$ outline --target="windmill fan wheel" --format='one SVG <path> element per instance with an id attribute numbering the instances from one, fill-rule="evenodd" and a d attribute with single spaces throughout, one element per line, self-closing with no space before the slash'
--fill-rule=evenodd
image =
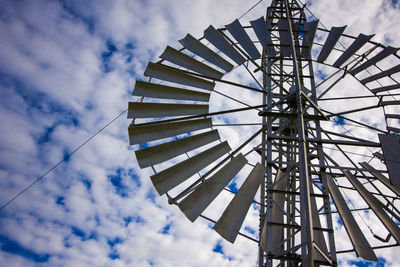
<path id="1" fill-rule="evenodd" d="M 400 69 L 398 48 L 383 45 L 373 41 L 373 35 L 360 34 L 356 36 L 344 34 L 346 27 L 319 28 L 319 20 L 307 21 L 303 7 L 292 1 L 290 6 L 284 5 L 290 1 L 273 1 L 267 12 L 267 16 L 252 21 L 244 27 L 238 19 L 222 28 L 208 27 L 200 39 L 188 34 L 179 41 L 181 48 L 166 47 L 157 63 L 149 62 L 144 73 L 148 81 L 137 80 L 133 92 L 140 100 L 129 103 L 128 118 L 133 120 L 128 129 L 130 144 L 136 147 L 135 155 L 140 168 L 152 168 L 154 172 L 150 179 L 159 195 L 166 195 L 170 204 L 176 205 L 191 222 L 202 217 L 214 223 L 214 230 L 226 240 L 233 243 L 241 235 L 259 243 L 262 259 L 260 265 L 275 261 L 304 262 L 310 261 L 332 266 L 337 264 L 336 254 L 344 252 L 335 247 L 333 219 L 340 220 L 354 248 L 345 252 L 354 252 L 363 259 L 376 261 L 375 248 L 400 244 L 400 212 L 397 204 L 400 196 L 400 155 L 399 102 L 396 98 L 400 89 L 399 77 Z M 388 235 L 386 239 L 377 235 L 372 243 L 354 216 L 358 209 L 371 212 L 379 219 Z M 260 213 L 259 235 L 252 236 L 240 230 L 252 204 Z M 211 207 L 218 209 L 223 206 L 218 218 L 210 218 L 205 211 Z M 339 86 L 343 79 L 349 79 L 355 90 Z M 363 207 L 354 207 L 351 198 L 362 198 Z M 229 199 L 228 203 L 212 205 L 216 200 L 220 203 Z M 357 152 L 369 154 L 357 156 Z"/>

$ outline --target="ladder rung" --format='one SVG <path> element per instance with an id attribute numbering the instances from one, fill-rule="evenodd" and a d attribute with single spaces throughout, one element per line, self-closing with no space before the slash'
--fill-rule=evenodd
<path id="1" fill-rule="evenodd" d="M 386 118 L 400 119 L 400 114 L 386 114 Z"/>
<path id="2" fill-rule="evenodd" d="M 382 101 L 381 104 L 382 106 L 393 105 L 400 105 L 400 101 L 392 100 L 394 101 Z"/>
<path id="3" fill-rule="evenodd" d="M 388 126 L 387 129 L 388 130 L 393 132 L 400 133 L 400 128 L 397 128 Z"/>

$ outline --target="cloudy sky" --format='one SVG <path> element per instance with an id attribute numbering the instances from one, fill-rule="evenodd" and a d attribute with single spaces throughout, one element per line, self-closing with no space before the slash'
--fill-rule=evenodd
<path id="1" fill-rule="evenodd" d="M 138 100 L 131 95 L 136 79 L 144 80 L 143 73 L 148 62 L 157 60 L 167 44 L 180 49 L 178 41 L 188 33 L 199 38 L 210 24 L 220 28 L 241 16 L 258 1 L 220 0 L 185 1 L 179 0 L 126 0 L 106 1 L 6 0 L 0 2 L 0 119 L 0 205 L 2 205 L 61 160 L 65 161 L 0 212 L 0 266 L 255 266 L 257 259 L 257 244 L 239 236 L 234 246 L 223 240 L 211 228 L 213 224 L 201 219 L 192 224 L 176 207 L 168 205 L 165 196 L 159 197 L 148 178 L 152 173 L 150 169 L 139 170 L 134 154 L 134 147 L 129 147 L 127 128 L 130 122 L 124 114 L 68 159 L 67 155 L 127 108 L 128 102 Z M 307 5 L 326 27 L 349 25 L 345 32 L 354 35 L 375 33 L 374 41 L 396 47 L 400 47 L 400 5 L 394 0 L 331 0 L 327 1 L 307 1 Z M 342 266 L 396 266 L 395 249 L 378 250 L 379 265 L 367 265 L 351 254 L 339 258 Z M 257 209 L 253 206 L 242 230 L 250 236 L 257 236 Z M 243 25 L 264 15 L 270 1 L 265 0 L 240 20 Z M 251 134 L 247 129 L 241 133 L 222 130 L 221 137 L 230 139 L 231 148 L 240 143 L 241 136 Z M 219 110 L 235 106 L 234 103 L 222 102 L 215 96 L 210 109 Z M 229 78 L 245 83 L 251 83 L 251 78 L 242 77 L 243 70 L 238 70 L 238 74 Z M 371 125 L 382 126 L 382 116 L 366 119 Z M 342 233 L 336 243 L 350 248 L 346 236 Z M 357 86 L 351 79 L 341 87 L 346 93 L 346 86 Z M 321 65 L 319 79 L 330 72 Z M 343 125 L 335 124 L 330 128 L 343 132 Z M 344 124 L 355 134 L 362 130 Z M 352 106 L 342 102 L 343 111 Z M 364 213 L 373 225 L 377 221 Z M 362 136 L 369 138 L 369 133 L 362 132 Z M 336 104 L 326 104 L 326 109 Z"/>

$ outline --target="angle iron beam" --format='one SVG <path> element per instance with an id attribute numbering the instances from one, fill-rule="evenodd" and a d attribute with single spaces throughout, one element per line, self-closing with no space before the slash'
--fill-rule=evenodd
<path id="1" fill-rule="evenodd" d="M 295 44 L 289 8 L 289 1 L 285 0 L 286 12 L 286 16 L 289 32 L 291 48 L 291 53 L 293 61 L 293 70 L 295 74 L 295 83 L 297 91 L 298 126 L 298 136 L 299 142 L 298 146 L 299 152 L 300 185 L 301 191 L 300 189 L 301 194 L 300 198 L 301 202 L 300 207 L 302 216 L 301 217 L 301 241 L 306 245 L 302 247 L 302 265 L 312 267 L 314 266 L 314 262 L 315 254 L 313 246 L 314 241 L 313 224 L 311 205 L 311 199 L 310 195 L 311 191 L 308 171 L 308 167 L 305 129 L 303 116 L 301 92 L 301 81 L 296 53 Z"/>
<path id="2" fill-rule="evenodd" d="M 301 226 L 291 224 L 281 223 L 274 222 L 270 222 L 267 224 L 280 226 L 286 228 L 290 228 L 301 229 Z M 315 230 L 326 232 L 332 232 L 335 230 L 321 227 L 313 227 L 314 231 Z"/>

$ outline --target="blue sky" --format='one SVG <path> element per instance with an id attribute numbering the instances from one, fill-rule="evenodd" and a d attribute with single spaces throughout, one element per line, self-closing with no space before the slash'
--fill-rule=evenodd
<path id="1" fill-rule="evenodd" d="M 195 4 L 191 1 L 128 1 L 76 1 L 66 0 L 0 1 L 0 115 L 1 119 L 0 142 L 0 203 L 4 203 L 56 163 L 65 157 L 90 136 L 127 108 L 127 103 L 136 99 L 130 95 L 136 79 L 144 80 L 142 74 L 148 61 L 155 61 L 167 44 L 179 48 L 177 40 L 190 33 L 198 38 L 210 24 L 220 27 L 231 22 L 258 1 L 203 1 Z M 133 150 L 129 145 L 127 129 L 129 122 L 124 115 L 28 191 L 0 212 L 0 265 L 17 266 L 252 266 L 256 263 L 257 246 L 240 236 L 234 246 L 222 240 L 205 221 L 190 223 L 176 207 L 169 206 L 165 197 L 159 197 L 148 178 L 152 173 L 149 169 L 139 170 Z M 387 27 L 392 18 L 400 15 L 398 4 L 396 0 L 386 18 L 378 17 L 375 25 L 367 24 L 366 30 L 376 31 Z M 337 17 L 327 16 L 324 24 L 331 26 L 346 24 L 357 34 L 361 30 L 357 24 L 362 18 L 333 23 Z M 243 18 L 244 23 L 264 14 L 269 1 L 264 1 L 258 8 Z M 369 17 L 388 8 L 391 1 L 382 1 L 370 7 Z M 332 6 L 337 9 L 342 8 L 348 1 L 332 1 Z M 371 266 L 357 264 L 354 257 L 342 259 L 356 266 Z M 391 267 L 391 255 L 381 263 Z M 323 20 L 321 8 L 315 5 L 316 13 Z M 257 225 L 244 230 L 254 235 Z M 400 41 L 400 34 L 389 39 Z M 236 183 L 230 189 L 237 190 Z M 315 3 L 308 2 L 311 9 Z"/>

